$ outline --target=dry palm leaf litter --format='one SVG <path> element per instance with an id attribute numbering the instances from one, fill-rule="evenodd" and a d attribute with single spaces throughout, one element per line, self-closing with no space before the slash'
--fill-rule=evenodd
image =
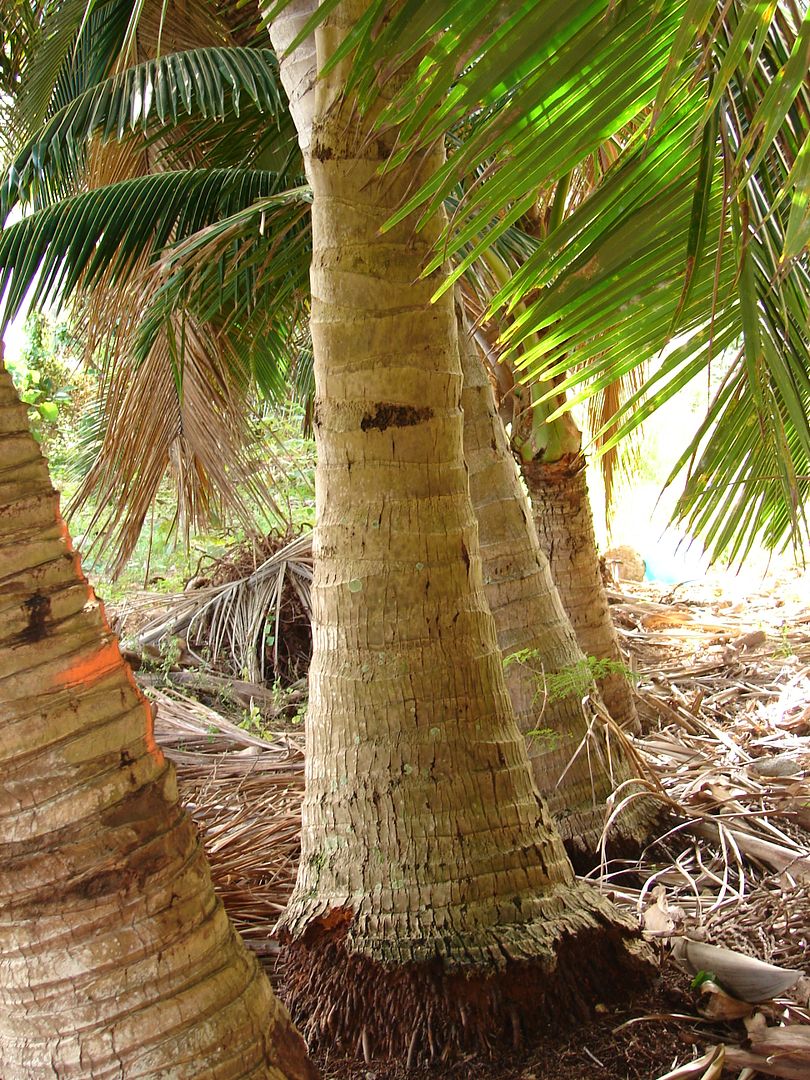
<path id="1" fill-rule="evenodd" d="M 657 837 L 634 863 L 604 862 L 589 876 L 635 917 L 661 957 L 661 978 L 620 1014 L 597 1010 L 592 1024 L 553 1033 L 515 1058 L 457 1061 L 423 1075 L 504 1080 L 591 1080 L 643 1080 L 769 1076 L 810 1079 L 810 782 L 810 609 L 799 583 L 781 583 L 735 602 L 720 586 L 690 585 L 668 591 L 646 582 L 611 590 L 612 611 L 634 680 L 645 734 L 633 741 L 648 788 L 666 811 Z M 296 869 L 305 746 L 300 724 L 302 684 L 293 682 L 293 708 L 280 692 L 243 679 L 242 700 L 227 699 L 230 719 L 225 719 L 215 671 L 180 670 L 159 689 L 153 673 L 141 673 L 158 710 L 157 735 L 177 767 L 184 798 L 203 834 L 217 887 L 237 927 L 277 979 L 273 926 L 291 891 Z M 303 584 L 310 559 L 302 536 L 293 550 L 274 551 L 275 565 L 259 576 L 258 585 L 279 599 L 291 576 Z M 382 1080 L 406 1075 L 401 1063 L 322 1061 L 325 1076 Z M 179 627 L 177 607 L 149 622 L 148 630 Z M 194 612 L 218 597 L 219 582 L 194 598 Z M 625 794 L 620 789 L 605 815 L 620 814 Z M 284 632 L 283 606 L 271 608 L 280 635 Z"/>

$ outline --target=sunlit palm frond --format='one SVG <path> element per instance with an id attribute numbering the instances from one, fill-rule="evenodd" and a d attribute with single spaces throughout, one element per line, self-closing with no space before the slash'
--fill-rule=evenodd
<path id="1" fill-rule="evenodd" d="M 387 96 L 378 123 L 399 125 L 398 162 L 451 131 L 465 132 L 449 152 L 446 166 L 398 213 L 432 214 L 459 183 L 467 187 L 428 270 L 463 250 L 454 274 L 461 274 L 492 241 L 536 206 L 538 192 L 565 183 L 573 168 L 614 137 L 619 153 L 593 192 L 548 234 L 501 291 L 490 314 L 505 306 L 508 343 L 528 378 L 548 382 L 547 400 L 586 384 L 564 407 L 609 389 L 617 377 L 627 377 L 678 333 L 696 349 L 677 369 L 669 352 L 647 397 L 634 392 L 616 417 L 606 417 L 597 434 L 607 450 L 666 399 L 734 339 L 745 341 L 740 377 L 761 443 L 754 470 L 750 453 L 735 462 L 735 499 L 722 503 L 729 516 L 721 527 L 709 528 L 708 504 L 692 482 L 680 506 L 694 526 L 703 528 L 712 553 L 745 549 L 730 538 L 759 529 L 768 544 L 779 542 L 778 523 L 798 542 L 802 531 L 803 465 L 810 436 L 805 388 L 808 365 L 807 213 L 810 22 L 805 6 L 787 2 L 688 0 L 682 3 L 535 3 L 409 2 L 392 11 L 385 0 L 374 0 L 330 63 L 354 52 L 354 84 L 362 101 L 369 102 L 384 82 Z M 415 75 L 399 79 L 404 59 L 421 56 Z M 329 15 L 335 4 L 327 1 L 301 33 Z M 711 423 L 703 434 L 703 462 L 712 444 Z M 713 418 L 728 425 L 731 412 L 717 409 Z M 700 331 L 708 325 L 710 345 L 702 349 Z M 628 120 L 637 126 L 628 139 L 621 131 Z M 740 439 L 728 444 L 743 454 Z"/>
<path id="2" fill-rule="evenodd" d="M 514 343 L 541 332 L 542 340 L 525 357 L 533 377 L 552 378 L 568 372 L 564 385 L 568 390 L 587 380 L 574 400 L 588 396 L 660 349 L 677 332 L 687 346 L 666 353 L 642 406 L 642 394 L 633 395 L 612 424 L 612 437 L 604 425 L 600 433 L 610 448 L 735 341 L 744 342 L 740 373 L 761 445 L 732 440 L 738 458 L 729 462 L 724 431 L 707 426 L 683 459 L 699 454 L 705 466 L 715 461 L 720 471 L 710 488 L 690 478 L 679 508 L 693 528 L 702 530 L 712 553 L 745 553 L 758 527 L 767 545 L 779 545 L 789 536 L 798 545 L 807 534 L 803 511 L 810 433 L 808 422 L 808 305 L 810 286 L 806 256 L 784 257 L 796 203 L 790 181 L 808 114 L 805 87 L 798 88 L 787 129 L 759 128 L 772 141 L 765 152 L 754 151 L 753 169 L 740 148 L 758 145 L 753 133 L 764 100 L 770 96 L 767 70 L 752 82 L 737 68 L 728 82 L 728 97 L 717 100 L 711 70 L 690 89 L 684 82 L 684 105 L 694 112 L 679 136 L 664 106 L 642 147 L 631 151 L 603 186 L 548 240 L 534 261 L 499 299 L 515 304 L 530 281 L 543 288 L 539 298 L 512 333 Z M 737 33 L 723 23 L 712 31 L 720 69 Z M 796 53 L 780 24 L 771 52 L 783 60 L 782 75 Z M 705 118 L 708 103 L 715 109 L 715 122 L 704 127 L 701 143 L 694 139 L 696 109 Z M 723 427 L 731 422 L 731 408 L 715 408 L 710 416 Z M 710 527 L 711 516 L 721 502 L 728 516 L 721 526 Z M 746 65 L 766 63 L 768 34 L 754 61 L 746 56 Z M 716 494 L 723 482 L 733 488 L 733 498 Z M 650 170 L 657 165 L 670 171 L 659 178 Z M 792 43 L 800 41 L 807 19 Z"/>

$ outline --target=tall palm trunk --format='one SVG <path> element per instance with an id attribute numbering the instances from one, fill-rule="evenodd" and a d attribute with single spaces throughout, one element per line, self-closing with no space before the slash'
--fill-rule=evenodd
<path id="1" fill-rule="evenodd" d="M 290 1080 L 315 1078 L 301 1039 L 254 960 L 232 928 L 214 891 L 196 830 L 178 803 L 174 771 L 153 741 L 151 708 L 138 690 L 74 554 L 42 456 L 28 430 L 26 412 L 0 362 L 0 868 L 0 1075 L 5 1080 L 100 1080 L 145 1077 Z"/>
<path id="2" fill-rule="evenodd" d="M 308 167 L 313 194 L 312 334 L 316 366 L 317 513 L 307 768 L 299 875 L 282 923 L 289 941 L 289 991 L 307 1034 L 371 1054 L 381 1051 L 411 1060 L 506 1035 L 511 1040 L 559 1010 L 578 1009 L 591 994 L 616 991 L 635 962 L 625 922 L 599 893 L 575 880 L 561 841 L 532 783 L 525 747 L 509 705 L 491 616 L 487 607 L 462 447 L 461 378 L 452 296 L 430 304 L 437 280 L 417 280 L 441 221 L 417 235 L 410 220 L 382 235 L 380 229 L 411 187 L 424 181 L 441 160 L 436 152 L 419 165 L 378 175 L 391 152 L 394 134 L 369 136 L 345 90 L 345 68 L 339 66 L 316 83 Z M 318 35 L 318 61 L 331 53 L 364 8 L 362 0 L 341 3 Z"/>
<path id="3" fill-rule="evenodd" d="M 584 674 L 585 658 L 558 595 L 533 522 L 531 505 L 520 483 L 519 471 L 495 404 L 491 384 L 458 305 L 459 336 L 463 376 L 464 452 L 469 472 L 470 491 L 478 525 L 486 597 L 495 622 L 499 647 L 507 661 L 506 681 L 518 725 L 527 736 L 527 746 L 537 786 L 546 799 L 572 857 L 592 855 L 597 850 L 605 821 L 605 802 L 615 789 L 635 775 L 621 741 L 607 729 L 596 712 L 584 708 L 583 697 L 597 693 Z M 654 808 L 648 801 L 631 801 L 611 832 L 615 846 L 636 846 L 647 838 Z M 569 673 L 570 687 L 566 693 L 555 688 L 562 680 L 561 672 Z"/>
<path id="4" fill-rule="evenodd" d="M 523 474 L 532 502 L 535 523 L 542 548 L 548 557 L 552 576 L 583 653 L 620 666 L 623 661 L 601 574 L 585 471 L 585 461 L 580 453 L 562 455 L 558 460 L 536 459 L 524 462 Z M 615 669 L 599 680 L 599 687 L 612 719 L 628 730 L 638 730 L 638 719 L 631 685 L 624 672 Z"/>

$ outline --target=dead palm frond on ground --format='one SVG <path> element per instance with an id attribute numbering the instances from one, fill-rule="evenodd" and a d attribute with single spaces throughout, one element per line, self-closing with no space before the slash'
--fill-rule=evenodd
<path id="1" fill-rule="evenodd" d="M 805 977 L 781 976 L 791 984 L 773 1003 L 758 1007 L 734 997 L 738 1015 L 767 1015 L 767 1038 L 783 1029 L 790 1036 L 810 1021 L 810 983 L 806 967 L 810 913 L 810 853 L 807 812 L 810 726 L 810 612 L 800 594 L 777 610 L 767 591 L 736 604 L 719 589 L 691 587 L 670 598 L 652 585 L 629 585 L 613 592 L 614 608 L 639 679 L 637 692 L 647 731 L 636 743 L 669 811 L 638 864 L 611 863 L 591 875 L 638 921 L 649 941 L 661 949 L 663 968 L 669 969 L 670 944 L 682 939 L 732 952 L 720 959 L 745 980 L 761 978 L 745 968 L 746 956 Z M 184 693 L 149 690 L 159 708 L 158 737 L 178 767 L 182 793 L 202 831 L 218 888 L 242 934 L 272 966 L 278 950 L 272 930 L 295 881 L 303 781 L 303 738 L 298 728 L 270 719 L 261 737 Z M 744 1035 L 727 1020 L 728 995 L 709 984 L 682 1004 L 683 1018 L 697 1047 L 725 1040 L 731 1062 Z M 637 1010 L 627 1020 L 667 1040 L 667 1016 L 646 1016 Z M 740 1054 L 764 1054 L 765 1033 Z M 674 1041 L 671 1053 L 682 1062 L 689 1052 Z"/>

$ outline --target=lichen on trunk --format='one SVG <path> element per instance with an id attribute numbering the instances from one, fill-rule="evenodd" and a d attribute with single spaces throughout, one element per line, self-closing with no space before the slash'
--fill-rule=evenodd
<path id="1" fill-rule="evenodd" d="M 0 771 L 0 1075 L 5 1080 L 74 1080 L 150 1077 L 286 1080 L 315 1080 L 302 1041 L 258 966 L 232 928 L 216 896 L 195 827 L 178 802 L 174 771 L 154 742 L 151 707 L 138 690 L 69 540 L 44 460 L 27 427 L 27 414 L 0 362 Z"/>

